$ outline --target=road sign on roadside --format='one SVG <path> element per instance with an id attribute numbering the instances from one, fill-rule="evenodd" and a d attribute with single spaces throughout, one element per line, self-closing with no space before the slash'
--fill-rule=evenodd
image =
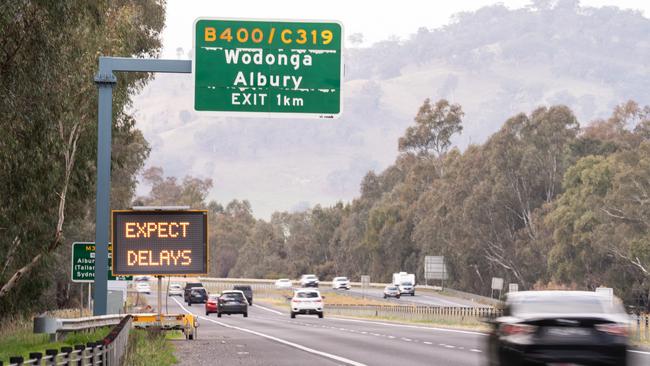
<path id="1" fill-rule="evenodd" d="M 492 280 L 491 289 L 494 290 L 502 290 L 503 288 L 503 278 L 493 277 Z"/>
<path id="2" fill-rule="evenodd" d="M 362 295 L 365 299 L 365 295 L 367 290 L 370 286 L 370 276 L 368 275 L 361 275 L 361 279 Z"/>
<path id="3" fill-rule="evenodd" d="M 448 273 L 446 269 L 445 261 L 444 256 L 425 256 L 425 262 L 424 275 L 425 279 L 438 280 L 448 280 Z"/>
<path id="4" fill-rule="evenodd" d="M 335 118 L 340 115 L 342 107 L 342 94 L 343 64 L 342 57 L 343 33 L 342 25 L 338 22 L 216 19 L 200 18 L 194 22 L 194 48 L 193 69 L 195 85 L 194 96 L 194 107 L 196 111 L 216 112 L 240 116 L 250 115 L 260 117 Z"/>
<path id="5" fill-rule="evenodd" d="M 71 274 L 72 282 L 86 283 L 90 283 L 94 282 L 95 274 L 95 242 L 75 242 L 72 246 L 72 251 Z M 111 259 L 110 246 L 109 249 L 109 261 L 107 270 L 108 272 L 108 280 L 132 280 L 132 276 L 113 276 L 111 268 Z"/>
<path id="6" fill-rule="evenodd" d="M 120 275 L 199 275 L 207 273 L 208 250 L 207 210 L 182 210 L 178 211 L 150 210 L 128 210 L 112 212 L 113 272 Z"/>
<path id="7" fill-rule="evenodd" d="M 508 292 L 518 292 L 518 284 L 516 283 L 510 283 L 508 288 Z"/>

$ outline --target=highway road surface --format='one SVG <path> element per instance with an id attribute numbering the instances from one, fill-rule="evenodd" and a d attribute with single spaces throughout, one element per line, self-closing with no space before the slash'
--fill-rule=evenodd
<path id="1" fill-rule="evenodd" d="M 323 319 L 313 316 L 299 316 L 292 320 L 286 311 L 281 311 L 259 304 L 249 308 L 249 318 L 240 315 L 224 316 L 218 319 L 215 313 L 205 317 L 203 304 L 186 305 L 180 297 L 172 297 L 169 302 L 169 313 L 190 312 L 198 316 L 200 324 L 196 341 L 175 341 L 177 357 L 181 365 L 215 364 L 218 359 L 220 364 L 235 365 L 381 365 L 485 365 L 484 345 L 485 335 L 480 332 L 444 329 L 417 325 L 388 323 L 376 321 L 336 318 L 327 316 Z M 650 352 L 635 352 L 631 354 L 633 365 L 650 365 Z M 155 296 L 151 296 L 150 303 L 155 305 Z"/>

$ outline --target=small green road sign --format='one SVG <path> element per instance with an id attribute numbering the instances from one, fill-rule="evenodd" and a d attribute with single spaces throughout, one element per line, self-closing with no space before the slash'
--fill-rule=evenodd
<path id="1" fill-rule="evenodd" d="M 73 282 L 94 282 L 95 272 L 95 242 L 75 242 L 72 246 L 72 261 L 71 274 Z M 109 280 L 133 280 L 132 276 L 113 276 L 111 268 L 112 262 L 111 254 L 109 248 L 108 279 Z"/>
<path id="2" fill-rule="evenodd" d="M 214 19 L 199 18 L 194 23 L 194 50 L 193 69 L 195 85 L 194 105 L 195 111 L 211 111 L 240 116 L 250 115 L 260 117 L 297 117 L 336 118 L 341 114 L 342 106 L 341 84 L 343 77 L 342 45 L 343 29 L 339 22 Z"/>

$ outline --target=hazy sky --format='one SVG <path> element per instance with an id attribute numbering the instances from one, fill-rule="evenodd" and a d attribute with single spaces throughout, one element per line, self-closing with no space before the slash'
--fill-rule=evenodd
<path id="1" fill-rule="evenodd" d="M 511 8 L 520 8 L 530 4 L 530 0 L 507 0 L 501 1 L 479 0 L 407 0 L 403 1 L 367 0 L 334 0 L 320 1 L 298 0 L 244 0 L 234 1 L 212 0 L 168 0 L 166 27 L 163 33 L 163 58 L 176 58 L 176 48 L 181 47 L 187 52 L 191 47 L 193 21 L 199 17 L 257 18 L 336 20 L 343 22 L 346 34 L 363 33 L 366 44 L 371 44 L 395 35 L 401 38 L 406 38 L 420 27 L 436 28 L 447 23 L 452 15 L 459 12 L 476 10 L 481 7 L 497 3 L 502 3 Z M 598 6 L 615 5 L 621 8 L 641 9 L 647 17 L 650 13 L 650 0 L 581 0 L 583 6 Z"/>

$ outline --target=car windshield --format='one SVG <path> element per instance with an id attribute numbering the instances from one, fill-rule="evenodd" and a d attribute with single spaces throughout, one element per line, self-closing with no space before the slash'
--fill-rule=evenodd
<path id="1" fill-rule="evenodd" d="M 305 279 L 311 280 L 316 279 L 316 276 L 312 275 L 308 275 L 310 276 L 305 276 Z"/>
<path id="2" fill-rule="evenodd" d="M 397 288 L 398 287 L 390 286 L 385 289 L 389 290 L 397 290 Z"/>
<path id="3" fill-rule="evenodd" d="M 206 293 L 205 289 L 193 289 L 192 292 L 193 295 L 202 295 L 206 294 Z"/>
<path id="4" fill-rule="evenodd" d="M 219 297 L 219 295 L 209 295 L 209 300 L 217 300 Z"/>
<path id="5" fill-rule="evenodd" d="M 287 279 L 279 279 L 278 282 L 288 282 L 291 280 Z"/>
<path id="6" fill-rule="evenodd" d="M 179 285 L 172 284 L 171 286 L 170 284 L 170 288 L 173 289 L 179 289 L 182 287 Z"/>
<path id="7" fill-rule="evenodd" d="M 401 285 L 404 286 L 412 286 L 412 283 L 410 282 L 402 282 Z"/>
<path id="8" fill-rule="evenodd" d="M 230 300 L 228 301 L 237 300 L 243 300 L 243 295 L 240 293 L 225 293 L 221 295 L 221 299 L 224 300 Z"/>
<path id="9" fill-rule="evenodd" d="M 317 292 L 298 292 L 295 297 L 298 298 L 317 298 L 319 297 L 319 293 Z"/>
<path id="10" fill-rule="evenodd" d="M 335 281 L 347 281 L 347 278 L 345 277 L 339 277 L 335 278 Z"/>
<path id="11" fill-rule="evenodd" d="M 512 314 L 569 314 L 590 313 L 594 314 L 607 313 L 611 310 L 602 300 L 596 297 L 588 296 L 565 296 L 535 296 L 518 298 L 512 301 L 510 305 Z"/>

